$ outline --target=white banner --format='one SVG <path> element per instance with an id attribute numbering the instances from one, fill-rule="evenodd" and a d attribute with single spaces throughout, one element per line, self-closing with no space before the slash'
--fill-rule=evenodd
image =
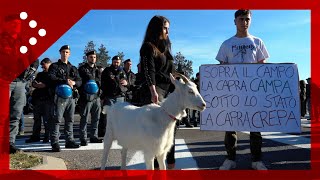
<path id="1" fill-rule="evenodd" d="M 214 65 L 202 65 L 200 68 L 200 92 L 207 104 L 206 110 L 201 113 L 201 130 L 236 131 L 271 132 L 301 132 L 299 84 L 298 72 L 296 64 L 275 64 L 267 63 L 265 64 L 236 64 Z"/>

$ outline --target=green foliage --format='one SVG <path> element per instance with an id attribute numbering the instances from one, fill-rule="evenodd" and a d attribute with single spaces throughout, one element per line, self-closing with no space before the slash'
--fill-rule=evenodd
<path id="1" fill-rule="evenodd" d="M 192 60 L 187 60 L 184 55 L 180 52 L 178 52 L 174 57 L 174 63 L 175 69 L 179 72 L 184 72 L 185 75 L 189 78 L 193 75 Z"/>
<path id="2" fill-rule="evenodd" d="M 97 64 L 98 66 L 102 66 L 104 68 L 110 65 L 108 64 L 110 63 L 108 63 L 110 59 L 110 55 L 109 57 L 108 52 L 106 48 L 102 43 L 98 49 L 97 56 Z"/>
<path id="3" fill-rule="evenodd" d="M 102 43 L 98 49 L 98 52 L 95 48 L 96 46 L 94 42 L 93 41 L 89 41 L 85 47 L 84 49 L 83 62 L 79 63 L 79 67 L 80 66 L 87 62 L 87 60 L 86 53 L 93 50 L 96 51 L 97 55 L 97 60 L 96 64 L 99 66 L 102 66 L 104 68 L 108 66 L 109 66 L 110 55 L 109 57 L 108 52 L 108 51 L 106 47 L 105 47 Z"/>
<path id="4" fill-rule="evenodd" d="M 96 46 L 93 41 L 89 41 L 85 47 L 84 52 L 83 58 L 83 62 L 86 63 L 87 61 L 86 53 L 93 50 L 96 51 L 95 46 Z"/>
<path id="5" fill-rule="evenodd" d="M 43 158 L 40 156 L 33 155 L 24 153 L 17 152 L 19 153 L 11 154 L 10 155 L 10 169 L 25 169 L 34 167 L 43 163 Z"/>

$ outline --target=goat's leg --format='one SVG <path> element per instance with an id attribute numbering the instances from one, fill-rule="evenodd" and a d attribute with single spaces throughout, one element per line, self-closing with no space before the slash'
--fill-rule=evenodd
<path id="1" fill-rule="evenodd" d="M 121 151 L 121 160 L 122 158 L 121 166 L 121 170 L 125 170 L 126 169 L 126 165 L 127 151 L 128 149 L 123 147 L 123 149 Z"/>
<path id="2" fill-rule="evenodd" d="M 159 169 L 162 170 L 166 170 L 165 160 L 166 154 L 166 153 L 164 153 L 162 154 L 158 156 L 157 155 L 157 160 L 159 165 Z"/>
<path id="3" fill-rule="evenodd" d="M 156 157 L 145 154 L 144 157 L 145 157 L 146 169 L 149 170 L 154 170 L 154 158 Z"/>
<path id="4" fill-rule="evenodd" d="M 107 128 L 104 138 L 104 146 L 103 155 L 101 163 L 101 170 L 105 170 L 105 168 L 108 156 L 113 140 L 112 132 L 111 132 L 112 130 L 108 128 Z"/>

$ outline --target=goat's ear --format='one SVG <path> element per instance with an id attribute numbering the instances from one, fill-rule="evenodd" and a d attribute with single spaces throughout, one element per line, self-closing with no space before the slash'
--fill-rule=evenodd
<path id="1" fill-rule="evenodd" d="M 173 85 L 174 84 L 175 86 L 175 80 L 176 80 L 172 74 L 170 72 L 170 79 Z"/>

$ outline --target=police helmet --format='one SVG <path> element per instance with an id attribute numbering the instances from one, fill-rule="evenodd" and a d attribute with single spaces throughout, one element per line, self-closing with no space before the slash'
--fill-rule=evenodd
<path id="1" fill-rule="evenodd" d="M 89 80 L 85 85 L 84 90 L 89 94 L 96 94 L 98 92 L 99 88 L 97 84 L 94 80 Z"/>
<path id="2" fill-rule="evenodd" d="M 56 87 L 56 93 L 59 97 L 66 98 L 64 99 L 71 97 L 72 95 L 72 90 L 70 86 L 65 84 L 63 84 Z"/>

